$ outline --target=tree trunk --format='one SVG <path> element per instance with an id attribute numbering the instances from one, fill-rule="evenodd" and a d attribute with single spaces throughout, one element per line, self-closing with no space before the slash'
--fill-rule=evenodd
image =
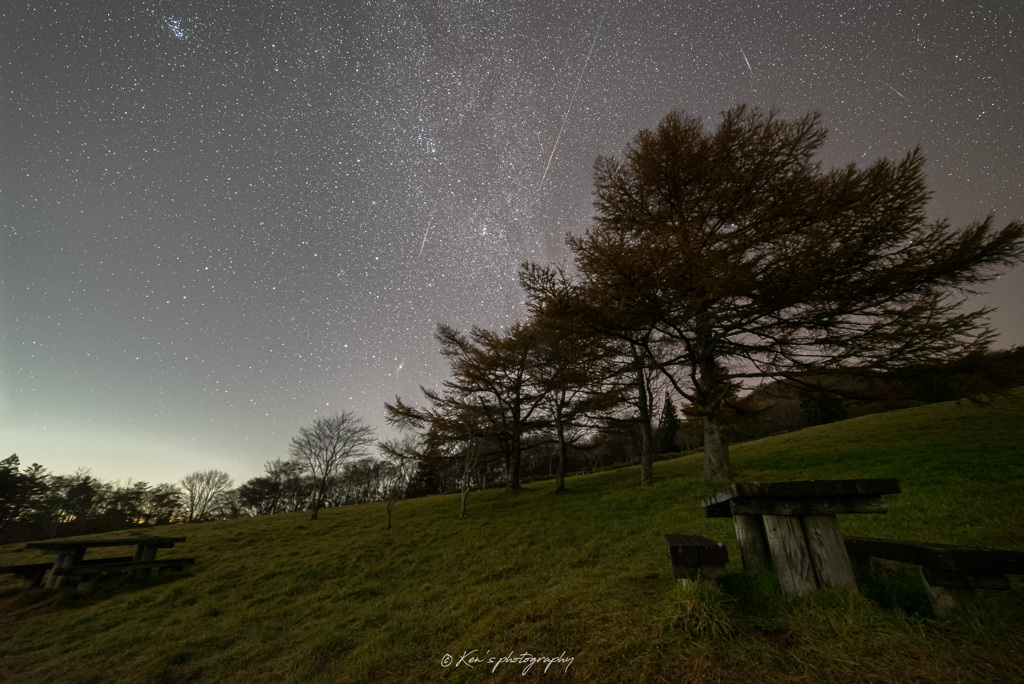
<path id="1" fill-rule="evenodd" d="M 392 508 L 395 502 L 395 499 L 389 499 L 387 506 L 387 521 L 386 530 L 390 530 L 392 522 Z"/>
<path id="2" fill-rule="evenodd" d="M 470 489 L 468 481 L 464 480 L 461 491 L 461 506 L 460 510 L 459 519 L 463 519 L 466 517 L 467 503 L 468 494 Z"/>
<path id="3" fill-rule="evenodd" d="M 312 513 L 311 518 L 313 520 L 317 520 L 318 511 L 320 506 L 314 505 L 312 509 Z"/>
<path id="4" fill-rule="evenodd" d="M 521 453 L 521 443 L 519 437 L 513 437 L 511 441 L 509 464 L 508 478 L 506 487 L 507 491 L 516 491 L 520 489 Z"/>
<path id="5" fill-rule="evenodd" d="M 703 477 L 704 482 L 719 482 L 728 480 L 731 474 L 728 445 L 722 433 L 720 415 L 705 415 L 703 419 L 704 425 L 704 447 L 705 453 Z"/>
<path id="6" fill-rule="evenodd" d="M 653 485 L 653 474 L 654 446 L 653 432 L 651 422 L 649 418 L 641 424 L 642 432 L 641 471 L 641 487 L 648 487 Z"/>
<path id="7" fill-rule="evenodd" d="M 644 368 L 639 368 L 636 372 L 638 399 L 637 405 L 641 430 L 641 453 L 640 457 L 641 487 L 645 488 L 653 485 L 653 437 L 651 399 Z"/>
<path id="8" fill-rule="evenodd" d="M 556 471 L 556 483 L 555 494 L 560 493 L 565 491 L 565 475 L 568 446 L 565 439 L 563 422 L 561 416 L 561 411 L 556 411 L 556 427 L 559 446 L 559 453 Z"/>

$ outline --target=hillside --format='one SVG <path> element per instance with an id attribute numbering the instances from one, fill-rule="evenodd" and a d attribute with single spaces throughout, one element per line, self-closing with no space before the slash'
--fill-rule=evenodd
<path id="1" fill-rule="evenodd" d="M 198 558 L 196 566 L 167 580 L 102 582 L 90 596 L 19 589 L 11 576 L 0 576 L 0 680 L 16 682 L 179 682 L 522 681 L 523 664 L 455 666 L 463 653 L 474 649 L 483 658 L 512 654 L 572 658 L 572 662 L 532 666 L 529 678 L 573 681 L 952 680 L 1024 681 L 1024 578 L 1014 578 L 1011 592 L 983 592 L 977 605 L 948 620 L 934 619 L 915 576 L 908 571 L 870 585 L 869 598 L 825 592 L 800 600 L 785 600 L 770 583 L 745 580 L 730 520 L 704 518 L 699 501 L 719 488 L 700 485 L 701 456 L 693 454 L 655 464 L 655 487 L 641 492 L 637 467 L 570 478 L 566 495 L 554 496 L 552 482 L 531 483 L 517 496 L 494 490 L 470 494 L 468 519 L 459 521 L 457 495 L 397 502 L 393 530 L 384 531 L 384 504 L 322 510 L 316 522 L 301 513 L 159 529 L 189 539 L 173 551 Z M 737 481 L 896 477 L 904 493 L 889 497 L 889 514 L 841 517 L 846 533 L 1024 550 L 1024 420 L 1024 391 L 985 407 L 948 403 L 868 416 L 736 446 L 732 450 Z M 722 588 L 704 582 L 684 589 L 672 578 L 663 538 L 668 531 L 701 534 L 726 542 L 732 562 Z M 0 548 L 0 565 L 35 562 L 46 558 L 15 545 Z"/>

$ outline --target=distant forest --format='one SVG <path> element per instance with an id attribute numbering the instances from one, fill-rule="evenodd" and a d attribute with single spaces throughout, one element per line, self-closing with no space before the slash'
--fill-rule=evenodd
<path id="1" fill-rule="evenodd" d="M 17 454 L 0 461 L 0 543 L 164 525 L 311 510 L 315 480 L 295 458 L 267 462 L 264 474 L 235 487 L 228 474 L 215 470 L 191 473 L 176 483 L 151 484 L 139 481 L 102 481 L 83 468 L 70 475 L 53 474 L 37 463 L 22 467 Z M 845 377 L 811 377 L 803 384 L 776 382 L 736 400 L 730 410 L 730 441 L 740 442 L 851 417 L 929 403 L 961 399 L 1024 384 L 1024 349 L 993 352 L 966 363 L 917 369 L 906 378 L 855 382 Z M 346 462 L 321 505 L 329 507 L 385 500 L 394 494 L 397 499 L 460 491 L 463 464 L 455 459 L 416 459 L 403 471 L 389 470 L 381 457 L 367 456 Z M 567 467 L 571 474 L 638 464 L 642 447 L 639 426 L 624 419 L 571 448 Z M 670 393 L 666 393 L 655 435 L 659 457 L 701 449 L 702 426 L 699 420 L 680 416 Z M 558 457 L 555 436 L 539 432 L 528 439 L 524 449 L 523 472 L 524 482 L 553 478 Z M 472 473 L 472 488 L 505 485 L 500 449 L 480 452 Z"/>

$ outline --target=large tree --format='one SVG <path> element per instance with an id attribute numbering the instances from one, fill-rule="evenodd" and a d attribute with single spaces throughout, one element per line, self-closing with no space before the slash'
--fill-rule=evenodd
<path id="1" fill-rule="evenodd" d="M 347 461 L 369 455 L 368 449 L 374 442 L 374 431 L 350 410 L 329 416 L 317 416 L 311 425 L 301 427 L 298 436 L 292 438 L 289 448 L 290 457 L 302 465 L 313 481 L 312 519 L 317 519 L 319 509 L 323 506 L 329 491 L 333 488 Z"/>
<path id="2" fill-rule="evenodd" d="M 995 334 L 984 324 L 988 309 L 963 310 L 964 297 L 1024 254 L 1024 224 L 1018 221 L 997 230 L 992 216 L 955 230 L 947 220 L 927 220 L 925 210 L 929 197 L 919 148 L 897 161 L 881 159 L 866 167 L 823 168 L 815 157 L 827 136 L 816 113 L 790 121 L 741 105 L 724 113 L 717 131 L 706 131 L 699 119 L 672 112 L 653 130 L 640 131 L 621 159 L 602 157 L 595 163 L 595 218 L 585 235 L 568 237 L 576 270 L 526 265 L 521 280 L 534 298 L 599 332 L 640 342 L 656 366 L 704 423 L 705 481 L 728 478 L 731 467 L 721 419 L 728 397 L 762 380 L 822 372 L 880 373 L 925 362 L 946 361 L 987 348 Z"/>

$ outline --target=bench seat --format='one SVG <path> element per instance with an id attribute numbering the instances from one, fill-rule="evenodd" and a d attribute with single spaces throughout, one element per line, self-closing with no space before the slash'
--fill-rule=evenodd
<path id="1" fill-rule="evenodd" d="M 1024 552 L 874 538 L 847 537 L 845 541 L 847 551 L 860 578 L 865 579 L 870 573 L 869 558 L 877 558 L 919 566 L 935 614 L 941 616 L 953 611 L 957 598 L 963 598 L 966 592 L 976 589 L 1010 589 L 1008 575 L 1024 575 Z"/>
<path id="2" fill-rule="evenodd" d="M 728 562 L 728 555 L 726 547 L 719 542 L 697 535 L 665 534 L 669 556 L 672 566 L 675 579 L 690 580 L 694 579 L 700 574 L 710 577 L 721 577 L 725 575 L 725 567 Z"/>
<path id="3" fill-rule="evenodd" d="M 21 579 L 23 588 L 29 588 L 37 586 L 41 584 L 46 572 L 52 568 L 53 562 L 46 563 L 26 564 L 21 565 L 5 566 L 0 567 L 0 574 L 12 574 L 17 578 Z"/>
<path id="4" fill-rule="evenodd" d="M 128 559 L 100 559 L 96 562 L 88 564 L 83 563 L 75 567 L 62 569 L 61 574 L 79 578 L 78 592 L 84 594 L 91 591 L 102 574 L 127 572 L 131 576 L 142 577 L 148 575 L 151 569 L 157 569 L 162 574 L 168 573 L 172 570 L 181 570 L 187 565 L 195 564 L 195 558 L 178 558 L 144 561 L 136 561 Z"/>

